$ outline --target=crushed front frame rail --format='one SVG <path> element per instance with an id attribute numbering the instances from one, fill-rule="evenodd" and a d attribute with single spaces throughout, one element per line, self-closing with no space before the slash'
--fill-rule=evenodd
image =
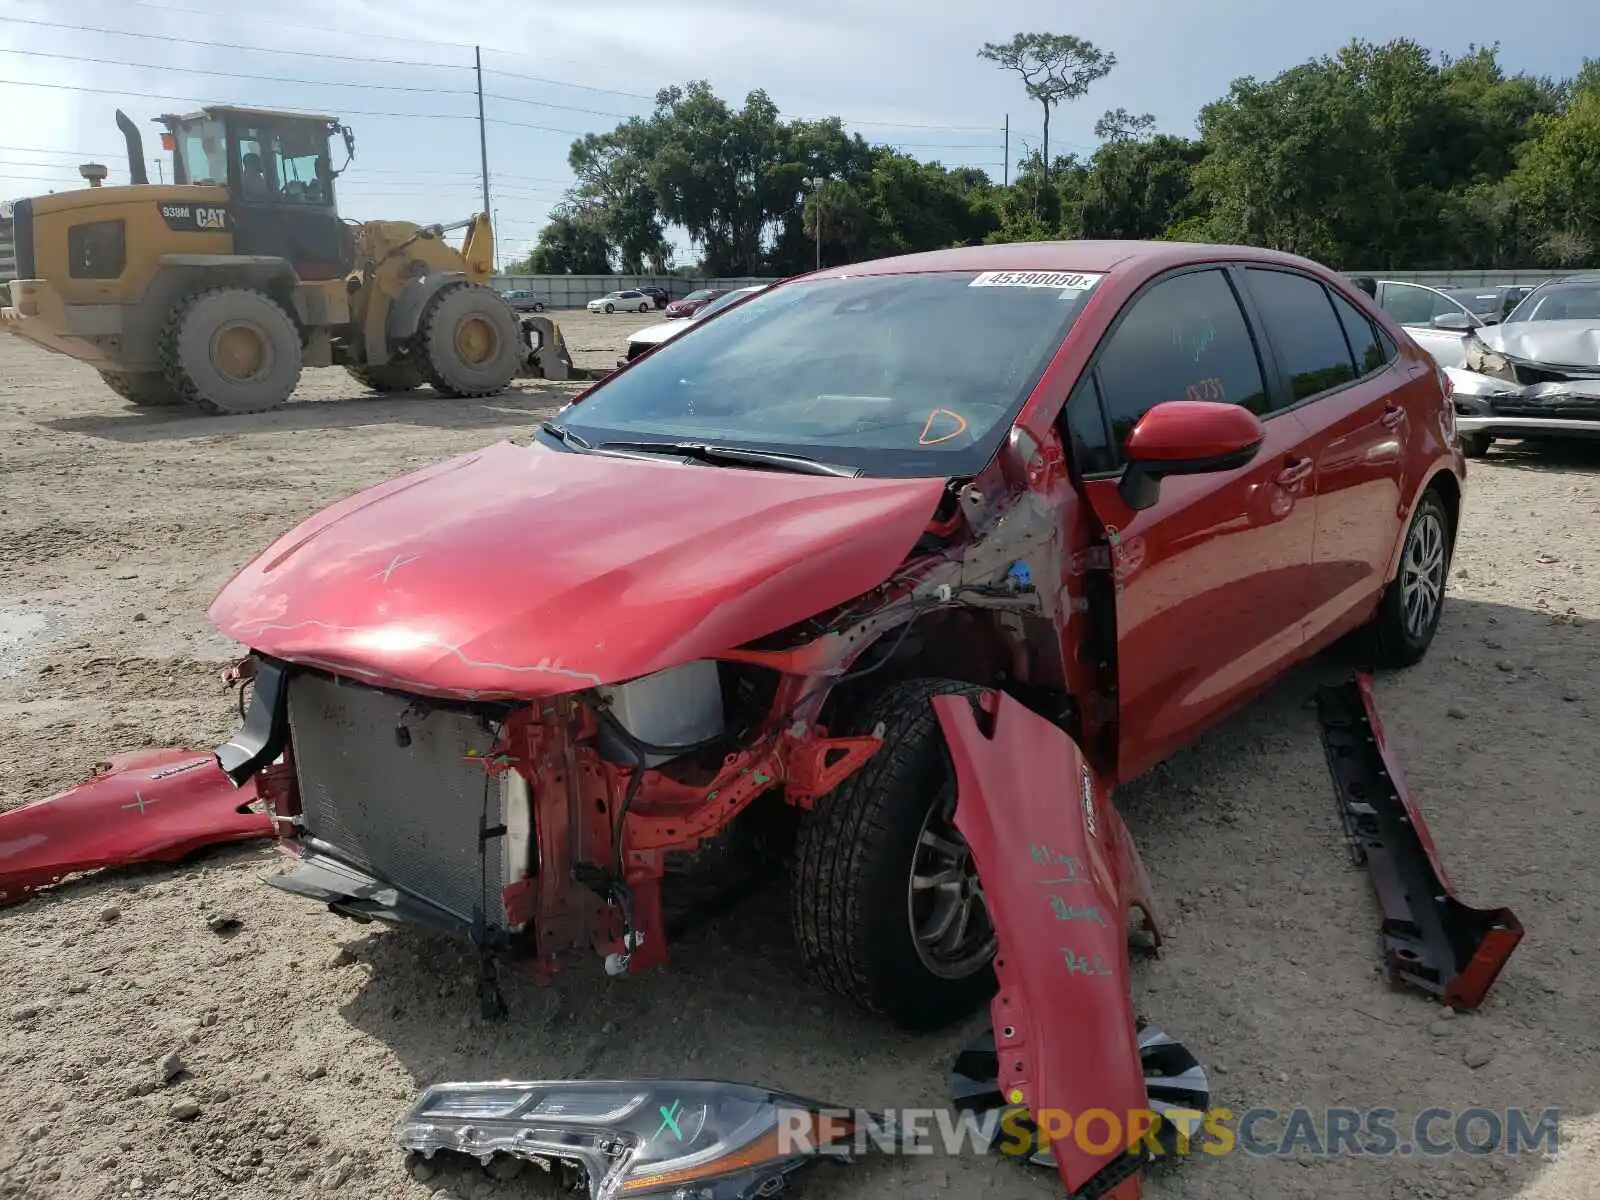
<path id="1" fill-rule="evenodd" d="M 1457 900 L 1422 817 L 1387 746 L 1372 696 L 1370 675 L 1359 674 L 1344 683 L 1319 689 L 1317 707 L 1323 742 L 1344 828 L 1355 861 L 1369 868 L 1381 905 L 1380 951 L 1389 979 L 1426 990 L 1457 1009 L 1477 1008 L 1524 934 L 1521 924 L 1508 908 L 1475 909 Z"/>

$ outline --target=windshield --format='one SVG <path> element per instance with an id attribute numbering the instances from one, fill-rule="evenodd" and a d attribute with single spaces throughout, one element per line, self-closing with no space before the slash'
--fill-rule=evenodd
<path id="1" fill-rule="evenodd" d="M 694 315 L 694 319 L 702 320 L 763 289 L 757 288 L 741 289 L 721 296 L 707 304 Z"/>
<path id="2" fill-rule="evenodd" d="M 1492 316 L 1499 312 L 1502 304 L 1502 297 L 1500 293 L 1492 291 L 1481 291 L 1473 289 L 1448 290 L 1446 294 L 1474 314 L 1483 317 Z"/>
<path id="3" fill-rule="evenodd" d="M 1101 276 L 1061 272 L 940 272 L 801 281 L 765 291 L 721 312 L 690 337 L 667 342 L 652 354 L 593 388 L 563 415 L 565 425 L 592 447 L 611 441 L 687 442 L 787 453 L 889 477 L 974 475 L 989 460 Z"/>
<path id="4" fill-rule="evenodd" d="M 1525 298 L 1508 317 L 1507 323 L 1522 322 L 1568 320 L 1600 320 L 1600 280 L 1551 284 L 1539 288 Z"/>
<path id="5" fill-rule="evenodd" d="M 686 301 L 690 301 L 703 300 L 717 295 L 716 290 L 700 289 L 702 290 L 693 291 L 683 298 Z"/>

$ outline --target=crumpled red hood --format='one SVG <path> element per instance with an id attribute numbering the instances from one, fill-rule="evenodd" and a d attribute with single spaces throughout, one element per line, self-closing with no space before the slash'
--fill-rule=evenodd
<path id="1" fill-rule="evenodd" d="M 386 483 L 341 501 L 286 533 L 224 587 L 209 610 L 218 630 L 266 654 L 387 686 L 439 696 L 482 698 L 532 697 L 621 681 L 733 648 L 845 601 L 883 582 L 906 557 L 934 513 L 944 479 L 860 480 L 577 454 L 504 442 Z"/>

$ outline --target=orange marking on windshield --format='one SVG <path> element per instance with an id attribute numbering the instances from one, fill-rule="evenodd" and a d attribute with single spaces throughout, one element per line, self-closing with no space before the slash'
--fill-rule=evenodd
<path id="1" fill-rule="evenodd" d="M 936 408 L 930 412 L 924 427 L 918 439 L 919 445 L 934 445 L 957 438 L 968 430 L 968 422 L 960 414 L 946 408 Z M 935 424 L 941 415 L 956 421 L 958 426 L 952 431 L 936 437 L 931 436 Z"/>

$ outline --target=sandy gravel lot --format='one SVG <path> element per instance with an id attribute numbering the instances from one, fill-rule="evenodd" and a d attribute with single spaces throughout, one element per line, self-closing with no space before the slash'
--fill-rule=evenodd
<path id="1" fill-rule="evenodd" d="M 1447 1021 L 1422 997 L 1390 992 L 1375 974 L 1376 911 L 1365 872 L 1347 864 L 1308 695 L 1345 665 L 1317 662 L 1122 797 L 1172 926 L 1169 953 L 1135 969 L 1140 1011 L 1191 1045 L 1212 1071 L 1217 1103 L 1232 1108 L 1344 1105 L 1398 1109 L 1403 1124 L 1428 1107 L 1561 1108 L 1563 1153 L 1557 1158 L 1200 1157 L 1151 1172 L 1146 1195 L 1232 1200 L 1600 1196 L 1600 739 L 1600 455 L 1498 453 L 1472 468 L 1466 521 L 1441 637 L 1426 664 L 1379 683 L 1381 709 L 1457 885 L 1469 900 L 1514 906 L 1529 934 L 1481 1013 Z M 577 970 L 546 989 L 512 983 L 508 1022 L 479 1020 L 468 957 L 413 933 L 368 932 L 259 884 L 277 856 L 264 844 L 214 853 L 188 865 L 87 877 L 0 915 L 0 1195 L 35 1197 L 520 1197 L 540 1194 L 537 1179 L 492 1180 L 474 1167 L 412 1174 L 391 1141 L 391 1126 L 420 1084 L 468 1077 L 685 1074 L 757 1079 L 838 1102 L 889 1107 L 942 1102 L 944 1070 L 963 1033 L 913 1039 L 867 1020 L 807 987 L 789 957 L 780 888 L 678 946 L 672 968 L 624 982 Z M 485 403 L 369 399 L 339 371 L 309 374 L 300 403 L 258 418 L 194 419 L 130 411 L 82 367 L 0 338 L 0 809 L 70 786 L 99 758 L 148 745 L 213 745 L 234 729 L 231 699 L 216 675 L 233 648 L 209 632 L 203 610 L 226 577 L 281 530 L 334 499 L 401 471 L 522 430 L 561 401 L 562 388 L 533 386 Z M 1055 1176 L 992 1160 L 900 1158 L 812 1176 L 807 1194 L 841 1199 L 1059 1195 Z M 562 317 L 580 362 L 606 364 L 639 317 Z M 243 921 L 227 938 L 206 924 L 220 910 Z M 176 1050 L 183 1072 L 163 1085 L 159 1062 Z"/>

